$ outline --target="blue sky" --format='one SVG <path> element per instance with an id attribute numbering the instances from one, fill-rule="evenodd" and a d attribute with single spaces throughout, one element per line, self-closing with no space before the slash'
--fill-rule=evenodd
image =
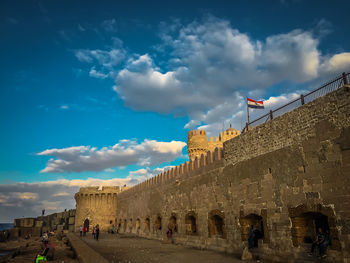
<path id="1" fill-rule="evenodd" d="M 0 217 L 0 221 L 10 221 L 15 217 L 36 215 L 44 206 L 50 212 L 74 206 L 73 193 L 81 186 L 101 184 L 133 184 L 158 173 L 169 167 L 188 160 L 185 144 L 188 129 L 205 128 L 213 136 L 231 124 L 240 131 L 246 120 L 245 96 L 265 100 L 268 109 L 278 106 L 350 68 L 350 40 L 345 18 L 350 6 L 349 1 L 243 1 L 157 1 L 2 1 L 0 5 L 0 120 L 1 124 L 0 173 L 0 211 L 4 209 L 9 213 Z M 262 111 L 253 111 L 252 117 L 260 115 Z"/>

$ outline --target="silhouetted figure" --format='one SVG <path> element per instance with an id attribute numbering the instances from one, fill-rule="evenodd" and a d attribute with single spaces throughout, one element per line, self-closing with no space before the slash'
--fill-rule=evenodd
<path id="1" fill-rule="evenodd" d="M 252 249 L 254 247 L 255 239 L 255 228 L 252 224 L 251 227 L 249 231 L 248 242 L 248 249 Z"/>
<path id="2" fill-rule="evenodd" d="M 96 241 L 98 241 L 99 237 L 99 231 L 100 233 L 99 225 L 96 225 L 96 232 L 95 237 L 96 235 Z"/>
<path id="3" fill-rule="evenodd" d="M 318 228 L 318 232 L 316 233 L 316 237 L 313 243 L 312 242 L 311 250 L 309 254 L 311 256 L 313 256 L 313 254 L 316 247 L 319 251 L 320 256 L 323 256 L 321 247 L 325 242 L 325 236 L 322 230 L 322 228 Z"/>

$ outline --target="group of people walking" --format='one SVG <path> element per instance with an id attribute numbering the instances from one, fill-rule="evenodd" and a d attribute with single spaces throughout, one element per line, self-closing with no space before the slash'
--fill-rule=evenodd
<path id="1" fill-rule="evenodd" d="M 97 225 L 93 227 L 92 231 L 92 235 L 95 240 L 98 241 L 100 232 L 100 229 L 98 223 Z M 86 234 L 88 231 L 87 227 L 85 226 L 80 226 L 80 237 L 86 236 Z"/>

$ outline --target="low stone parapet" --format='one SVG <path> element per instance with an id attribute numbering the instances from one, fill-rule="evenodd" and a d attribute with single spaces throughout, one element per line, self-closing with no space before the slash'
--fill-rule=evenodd
<path id="1" fill-rule="evenodd" d="M 76 235 L 70 232 L 67 236 L 69 240 L 71 246 L 75 252 L 76 255 L 80 263 L 97 263 L 95 262 L 102 263 L 108 263 L 108 261 L 98 253 L 90 247 Z"/>

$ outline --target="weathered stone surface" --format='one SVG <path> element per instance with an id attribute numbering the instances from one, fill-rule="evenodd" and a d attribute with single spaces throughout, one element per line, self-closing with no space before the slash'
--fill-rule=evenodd
<path id="1" fill-rule="evenodd" d="M 18 236 L 23 237 L 30 235 L 33 236 L 41 236 L 42 233 L 50 231 L 56 231 L 57 229 L 62 230 L 68 230 L 69 228 L 68 226 L 69 220 L 73 223 L 71 224 L 74 225 L 74 216 L 70 217 L 68 215 L 75 215 L 75 210 L 65 211 L 61 213 L 56 213 L 44 216 L 40 216 L 36 218 L 28 218 L 14 219 L 14 226 L 16 230 L 12 230 L 18 232 Z M 70 227 L 70 231 L 74 231 L 74 229 Z M 58 224 L 60 226 L 57 228 Z"/>
<path id="2" fill-rule="evenodd" d="M 97 263 L 95 262 L 103 263 L 107 263 L 109 262 L 98 253 L 90 247 L 78 237 L 74 234 L 70 233 L 67 235 L 70 243 L 80 263 Z"/>
<path id="3" fill-rule="evenodd" d="M 81 188 L 79 192 L 75 194 L 76 205 L 75 224 L 75 231 L 79 231 L 79 227 L 84 225 L 84 223 L 90 228 L 98 224 L 101 231 L 106 231 L 115 224 L 116 211 L 117 207 L 117 194 L 121 191 L 119 185 L 114 187 L 87 187 Z"/>
<path id="4" fill-rule="evenodd" d="M 74 225 L 75 221 L 75 217 L 69 217 L 68 225 L 69 224 L 70 225 Z"/>
<path id="5" fill-rule="evenodd" d="M 35 222 L 35 227 L 42 227 L 44 223 L 43 221 L 37 220 Z"/>
<path id="6" fill-rule="evenodd" d="M 12 228 L 8 230 L 10 234 L 10 238 L 11 240 L 16 239 L 19 237 L 19 233 L 20 229 L 17 227 L 13 228 Z"/>
<path id="7" fill-rule="evenodd" d="M 303 260 L 306 253 L 304 242 L 314 238 L 315 224 L 329 230 L 332 240 L 332 244 L 329 249 L 333 262 L 345 262 L 349 260 L 350 206 L 349 198 L 350 188 L 349 170 L 350 150 L 350 92 L 343 89 L 338 90 L 251 130 L 224 143 L 222 155 L 218 150 L 205 158 L 195 159 L 118 194 L 116 209 L 116 221 L 121 233 L 132 233 L 157 239 L 164 239 L 169 227 L 174 229 L 173 239 L 177 243 L 229 252 L 241 253 L 247 239 L 249 227 L 253 225 L 265 234 L 259 241 L 259 255 L 264 258 L 286 262 L 299 262 Z"/>
<path id="8" fill-rule="evenodd" d="M 33 227 L 34 225 L 35 219 L 33 218 L 23 218 L 21 219 L 20 220 L 20 227 Z"/>

